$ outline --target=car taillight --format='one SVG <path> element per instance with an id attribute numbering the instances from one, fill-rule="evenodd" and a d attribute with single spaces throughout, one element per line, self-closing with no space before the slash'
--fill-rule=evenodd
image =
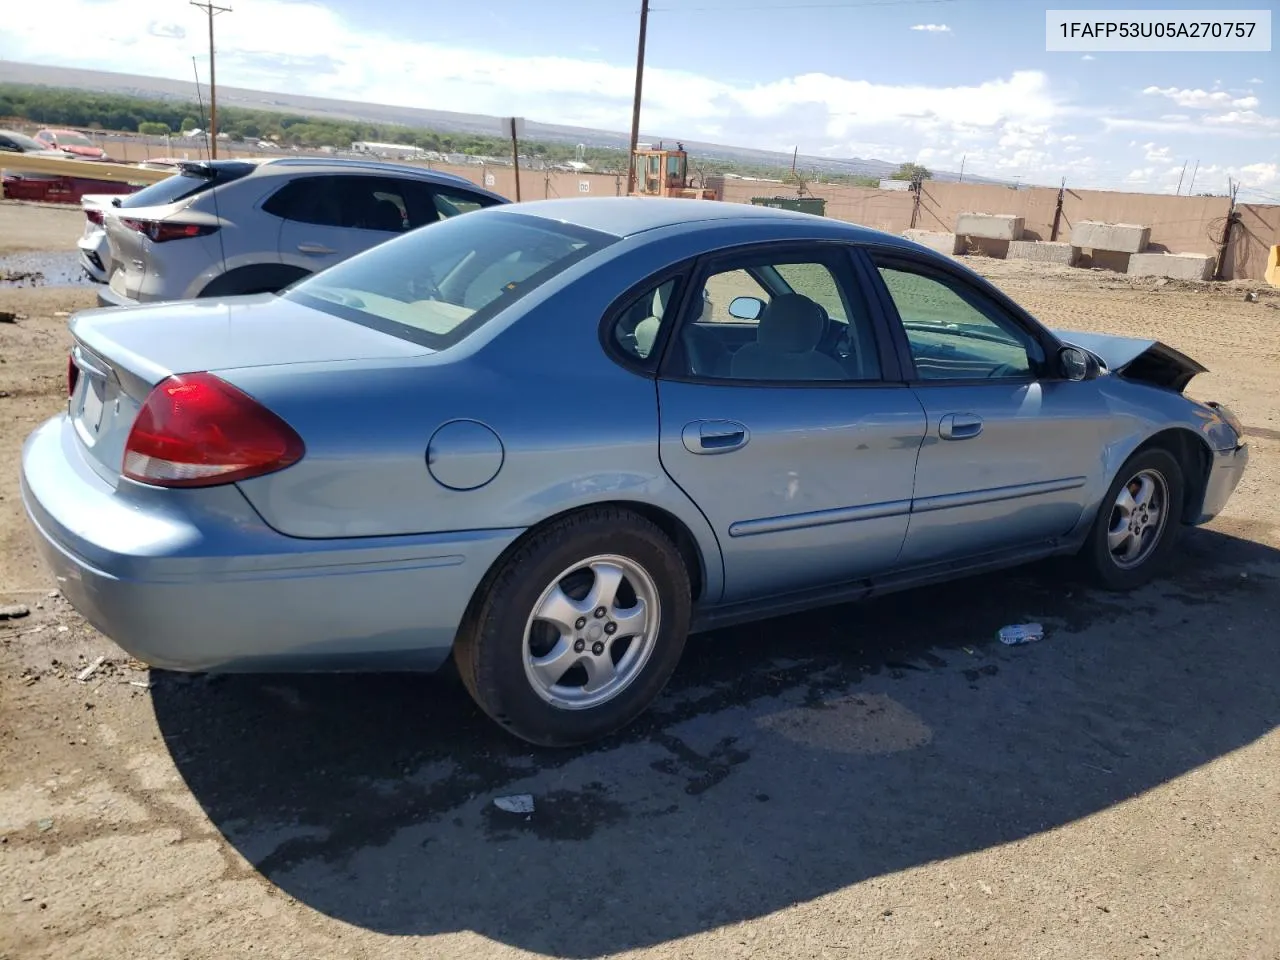
<path id="1" fill-rule="evenodd" d="M 74 393 L 78 380 L 80 371 L 74 360 L 74 356 L 68 355 L 67 366 L 67 396 L 71 397 Z"/>
<path id="2" fill-rule="evenodd" d="M 120 222 L 128 228 L 143 234 L 154 242 L 166 242 L 171 240 L 210 235 L 218 229 L 215 225 L 201 224 L 186 224 L 123 218 Z"/>
<path id="3" fill-rule="evenodd" d="M 228 483 L 277 471 L 299 461 L 305 450 L 302 439 L 286 422 L 242 391 L 210 373 L 196 373 L 171 376 L 154 387 L 135 419 L 125 446 L 122 474 L 129 479 L 164 487 L 197 487 Z"/>
<path id="4" fill-rule="evenodd" d="M 88 220 L 96 225 L 102 225 L 104 221 L 104 213 L 100 210 L 91 208 L 85 210 L 85 215 Z"/>

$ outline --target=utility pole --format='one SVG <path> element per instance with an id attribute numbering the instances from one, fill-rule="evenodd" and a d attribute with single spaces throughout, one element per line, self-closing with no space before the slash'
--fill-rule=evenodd
<path id="1" fill-rule="evenodd" d="M 1052 224 L 1050 241 L 1057 241 L 1059 232 L 1060 224 L 1064 201 L 1065 185 L 1065 178 L 1063 176 L 1057 198 L 1056 207 Z"/>
<path id="2" fill-rule="evenodd" d="M 517 129 L 518 118 L 513 117 L 508 119 L 510 126 L 510 134 L 512 149 L 512 155 L 515 185 L 516 202 L 521 202 L 521 191 L 519 161 L 518 142 L 518 127 Z"/>
<path id="3" fill-rule="evenodd" d="M 210 94 L 210 124 L 209 129 L 210 159 L 216 159 L 217 153 L 217 126 L 215 60 L 214 29 L 213 20 L 218 13 L 231 12 L 231 8 L 218 6 L 211 2 L 197 2 L 197 0 L 189 0 L 189 4 L 205 11 L 208 19 L 210 74 L 209 88 Z"/>
<path id="4" fill-rule="evenodd" d="M 649 0 L 642 0 L 639 32 L 638 47 L 629 160 L 628 195 L 634 192 L 636 184 L 636 151 L 638 146 L 642 93 L 643 74 L 649 5 Z"/>
<path id="5" fill-rule="evenodd" d="M 1198 171 L 1198 165 L 1199 161 L 1197 160 L 1194 168 L 1188 188 L 1188 196 L 1191 196 L 1193 190 L 1195 177 Z"/>
<path id="6" fill-rule="evenodd" d="M 1176 188 L 1175 194 L 1176 196 L 1180 195 L 1181 186 L 1185 175 L 1186 168 L 1188 161 L 1184 160 L 1184 165 L 1181 171 L 1177 189 Z"/>
<path id="7" fill-rule="evenodd" d="M 1213 275 L 1214 281 L 1222 281 L 1224 272 L 1226 255 L 1230 244 L 1233 225 L 1239 220 L 1239 214 L 1235 207 L 1240 184 L 1229 177 L 1229 190 L 1230 204 L 1224 225 L 1221 239 L 1217 252 L 1215 268 Z"/>
<path id="8" fill-rule="evenodd" d="M 964 170 L 965 162 L 967 158 L 967 154 L 962 156 L 962 162 L 960 166 L 960 169 L 958 182 L 963 183 L 963 174 Z"/>

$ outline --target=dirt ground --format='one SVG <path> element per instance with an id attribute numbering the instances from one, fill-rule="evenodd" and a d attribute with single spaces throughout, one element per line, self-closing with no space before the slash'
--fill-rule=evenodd
<path id="1" fill-rule="evenodd" d="M 1053 325 L 1160 337 L 1211 367 L 1190 392 L 1232 404 L 1250 431 L 1252 462 L 1225 515 L 1186 537 L 1170 578 L 1130 596 L 1095 594 L 1048 565 L 698 637 L 657 709 L 617 739 L 582 751 L 538 752 L 508 738 L 476 711 L 450 677 L 191 678 L 147 670 L 83 623 L 57 595 L 33 548 L 16 476 L 22 438 L 63 403 L 67 313 L 93 303 L 91 289 L 0 289 L 0 308 L 22 316 L 0 330 L 0 604 L 25 603 L 31 615 L 0 624 L 0 958 L 588 957 L 1183 958 L 1280 958 L 1280 552 L 1280 294 L 1254 285 L 1155 284 L 1097 272 L 974 259 L 973 264 Z M 0 204 L 0 250 L 65 250 L 80 230 L 79 216 Z M 993 639 L 998 626 L 1028 620 L 1047 624 L 1044 641 L 1011 649 Z M 537 805 L 529 818 L 495 810 L 494 797 L 529 792 Z M 102 655 L 107 660 L 82 683 L 75 676 Z"/>

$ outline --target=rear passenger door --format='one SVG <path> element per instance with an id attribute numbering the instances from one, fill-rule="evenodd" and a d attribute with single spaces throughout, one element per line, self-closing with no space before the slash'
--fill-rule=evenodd
<path id="1" fill-rule="evenodd" d="M 427 186 L 420 182 L 395 178 L 357 175 L 326 175 L 293 179 L 263 204 L 263 210 L 282 219 L 278 242 L 280 261 L 311 272 L 319 271 L 415 227 L 436 220 L 434 204 Z"/>

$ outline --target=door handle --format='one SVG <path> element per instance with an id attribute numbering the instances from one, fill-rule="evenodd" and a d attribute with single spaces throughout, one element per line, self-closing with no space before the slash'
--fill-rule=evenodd
<path id="1" fill-rule="evenodd" d="M 326 255 L 335 253 L 335 250 L 322 244 L 321 243 L 300 243 L 297 248 L 302 253 L 308 255 Z"/>
<path id="2" fill-rule="evenodd" d="M 685 425 L 682 431 L 682 440 L 686 449 L 695 454 L 714 454 L 728 452 L 739 449 L 748 442 L 749 434 L 746 426 L 735 421 L 718 421 L 695 421 Z"/>
<path id="3" fill-rule="evenodd" d="M 973 438 L 981 434 L 983 427 L 983 422 L 982 418 L 972 414 L 954 413 L 943 416 L 939 422 L 938 431 L 939 436 L 945 440 L 960 440 Z"/>

